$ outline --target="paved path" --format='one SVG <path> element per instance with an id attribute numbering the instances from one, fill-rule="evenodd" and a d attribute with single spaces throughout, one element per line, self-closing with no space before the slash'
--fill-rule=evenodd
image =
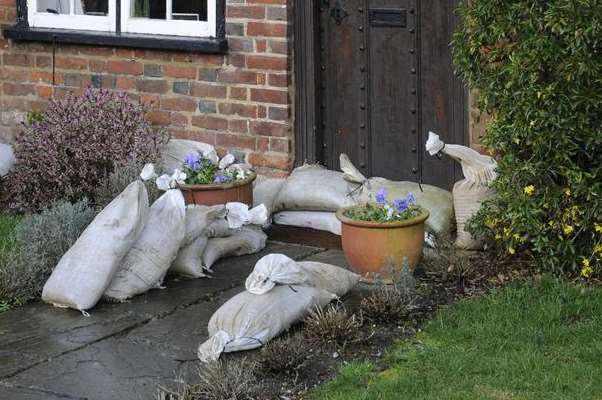
<path id="1" fill-rule="evenodd" d="M 283 253 L 297 260 L 307 259 L 345 265 L 340 251 L 271 242 L 261 254 L 224 260 L 215 267 L 216 277 L 211 279 L 168 281 L 166 290 L 154 290 L 127 303 L 121 304 L 102 303 L 91 311 L 91 317 L 85 319 L 78 311 L 57 309 L 38 303 L 0 314 L 0 400 L 53 400 L 62 399 L 121 400 L 154 399 L 157 385 L 171 383 L 176 375 L 188 376 L 196 367 L 196 351 L 198 344 L 207 338 L 206 326 L 213 312 L 228 299 L 243 290 L 244 280 L 258 259 L 268 253 Z"/>

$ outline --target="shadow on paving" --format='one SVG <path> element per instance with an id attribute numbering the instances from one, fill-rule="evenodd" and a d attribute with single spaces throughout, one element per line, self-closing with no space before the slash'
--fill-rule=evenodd
<path id="1" fill-rule="evenodd" d="M 78 311 L 57 309 L 41 303 L 32 304 L 0 315 L 0 400 L 66 399 L 114 400 L 153 399 L 158 383 L 171 383 L 178 374 L 185 377 L 194 372 L 196 365 L 196 347 L 207 338 L 206 326 L 213 312 L 234 295 L 243 290 L 244 281 L 258 259 L 269 253 L 281 253 L 298 260 L 322 254 L 328 258 L 331 252 L 318 248 L 273 242 L 269 242 L 267 248 L 259 254 L 222 260 L 215 267 L 215 279 L 185 280 L 170 279 L 166 284 L 167 290 L 153 290 L 126 303 L 120 304 L 102 302 L 90 312 L 91 317 L 85 318 Z M 341 252 L 334 252 L 336 256 L 330 261 L 341 265 Z"/>

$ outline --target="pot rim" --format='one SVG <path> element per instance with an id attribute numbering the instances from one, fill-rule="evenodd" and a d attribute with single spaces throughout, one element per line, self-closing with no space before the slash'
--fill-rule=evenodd
<path id="1" fill-rule="evenodd" d="M 244 186 L 251 183 L 256 180 L 257 176 L 254 171 L 250 171 L 249 176 L 242 180 L 227 183 L 223 184 L 207 184 L 195 185 L 183 184 L 178 186 L 181 190 L 186 191 L 200 191 L 221 190 L 225 190 L 237 187 Z"/>
<path id="2" fill-rule="evenodd" d="M 428 210 L 421 206 L 421 214 L 411 219 L 401 221 L 385 222 L 362 221 L 349 218 L 344 215 L 345 211 L 358 207 L 360 205 L 355 205 L 353 206 L 341 208 L 337 210 L 336 215 L 337 219 L 343 223 L 349 225 L 367 228 L 382 229 L 387 229 L 411 226 L 417 225 L 423 223 L 429 218 L 430 214 Z"/>

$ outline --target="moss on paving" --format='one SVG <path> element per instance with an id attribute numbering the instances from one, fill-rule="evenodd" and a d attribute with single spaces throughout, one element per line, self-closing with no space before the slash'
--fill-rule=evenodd
<path id="1" fill-rule="evenodd" d="M 576 286 L 546 278 L 538 283 L 500 289 L 485 298 L 467 299 L 440 312 L 416 338 L 398 344 L 390 353 L 386 370 L 378 371 L 369 362 L 356 362 L 343 367 L 337 378 L 317 391 L 314 397 L 326 400 L 417 399 L 602 399 L 602 289 Z"/>

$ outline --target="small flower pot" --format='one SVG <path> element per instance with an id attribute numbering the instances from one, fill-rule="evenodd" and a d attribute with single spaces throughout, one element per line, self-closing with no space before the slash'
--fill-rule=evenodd
<path id="1" fill-rule="evenodd" d="M 236 181 L 223 184 L 191 185 L 181 185 L 179 186 L 185 198 L 186 204 L 209 205 L 213 205 L 224 204 L 230 202 L 238 202 L 246 204 L 251 208 L 253 205 L 253 183 L 256 178 L 256 174 L 252 171 L 249 176 L 243 180 Z"/>
<path id="2" fill-rule="evenodd" d="M 413 271 L 421 258 L 424 243 L 425 229 L 425 222 L 429 216 L 429 211 L 422 209 L 421 214 L 409 220 L 384 223 L 354 220 L 344 215 L 346 211 L 354 207 L 339 209 L 336 214 L 337 218 L 342 222 L 342 247 L 347 260 L 352 270 L 362 276 L 364 281 L 372 282 L 376 276 L 390 282 L 392 278 L 392 272 L 399 272 L 403 269 L 404 259 L 407 260 L 409 269 Z"/>

